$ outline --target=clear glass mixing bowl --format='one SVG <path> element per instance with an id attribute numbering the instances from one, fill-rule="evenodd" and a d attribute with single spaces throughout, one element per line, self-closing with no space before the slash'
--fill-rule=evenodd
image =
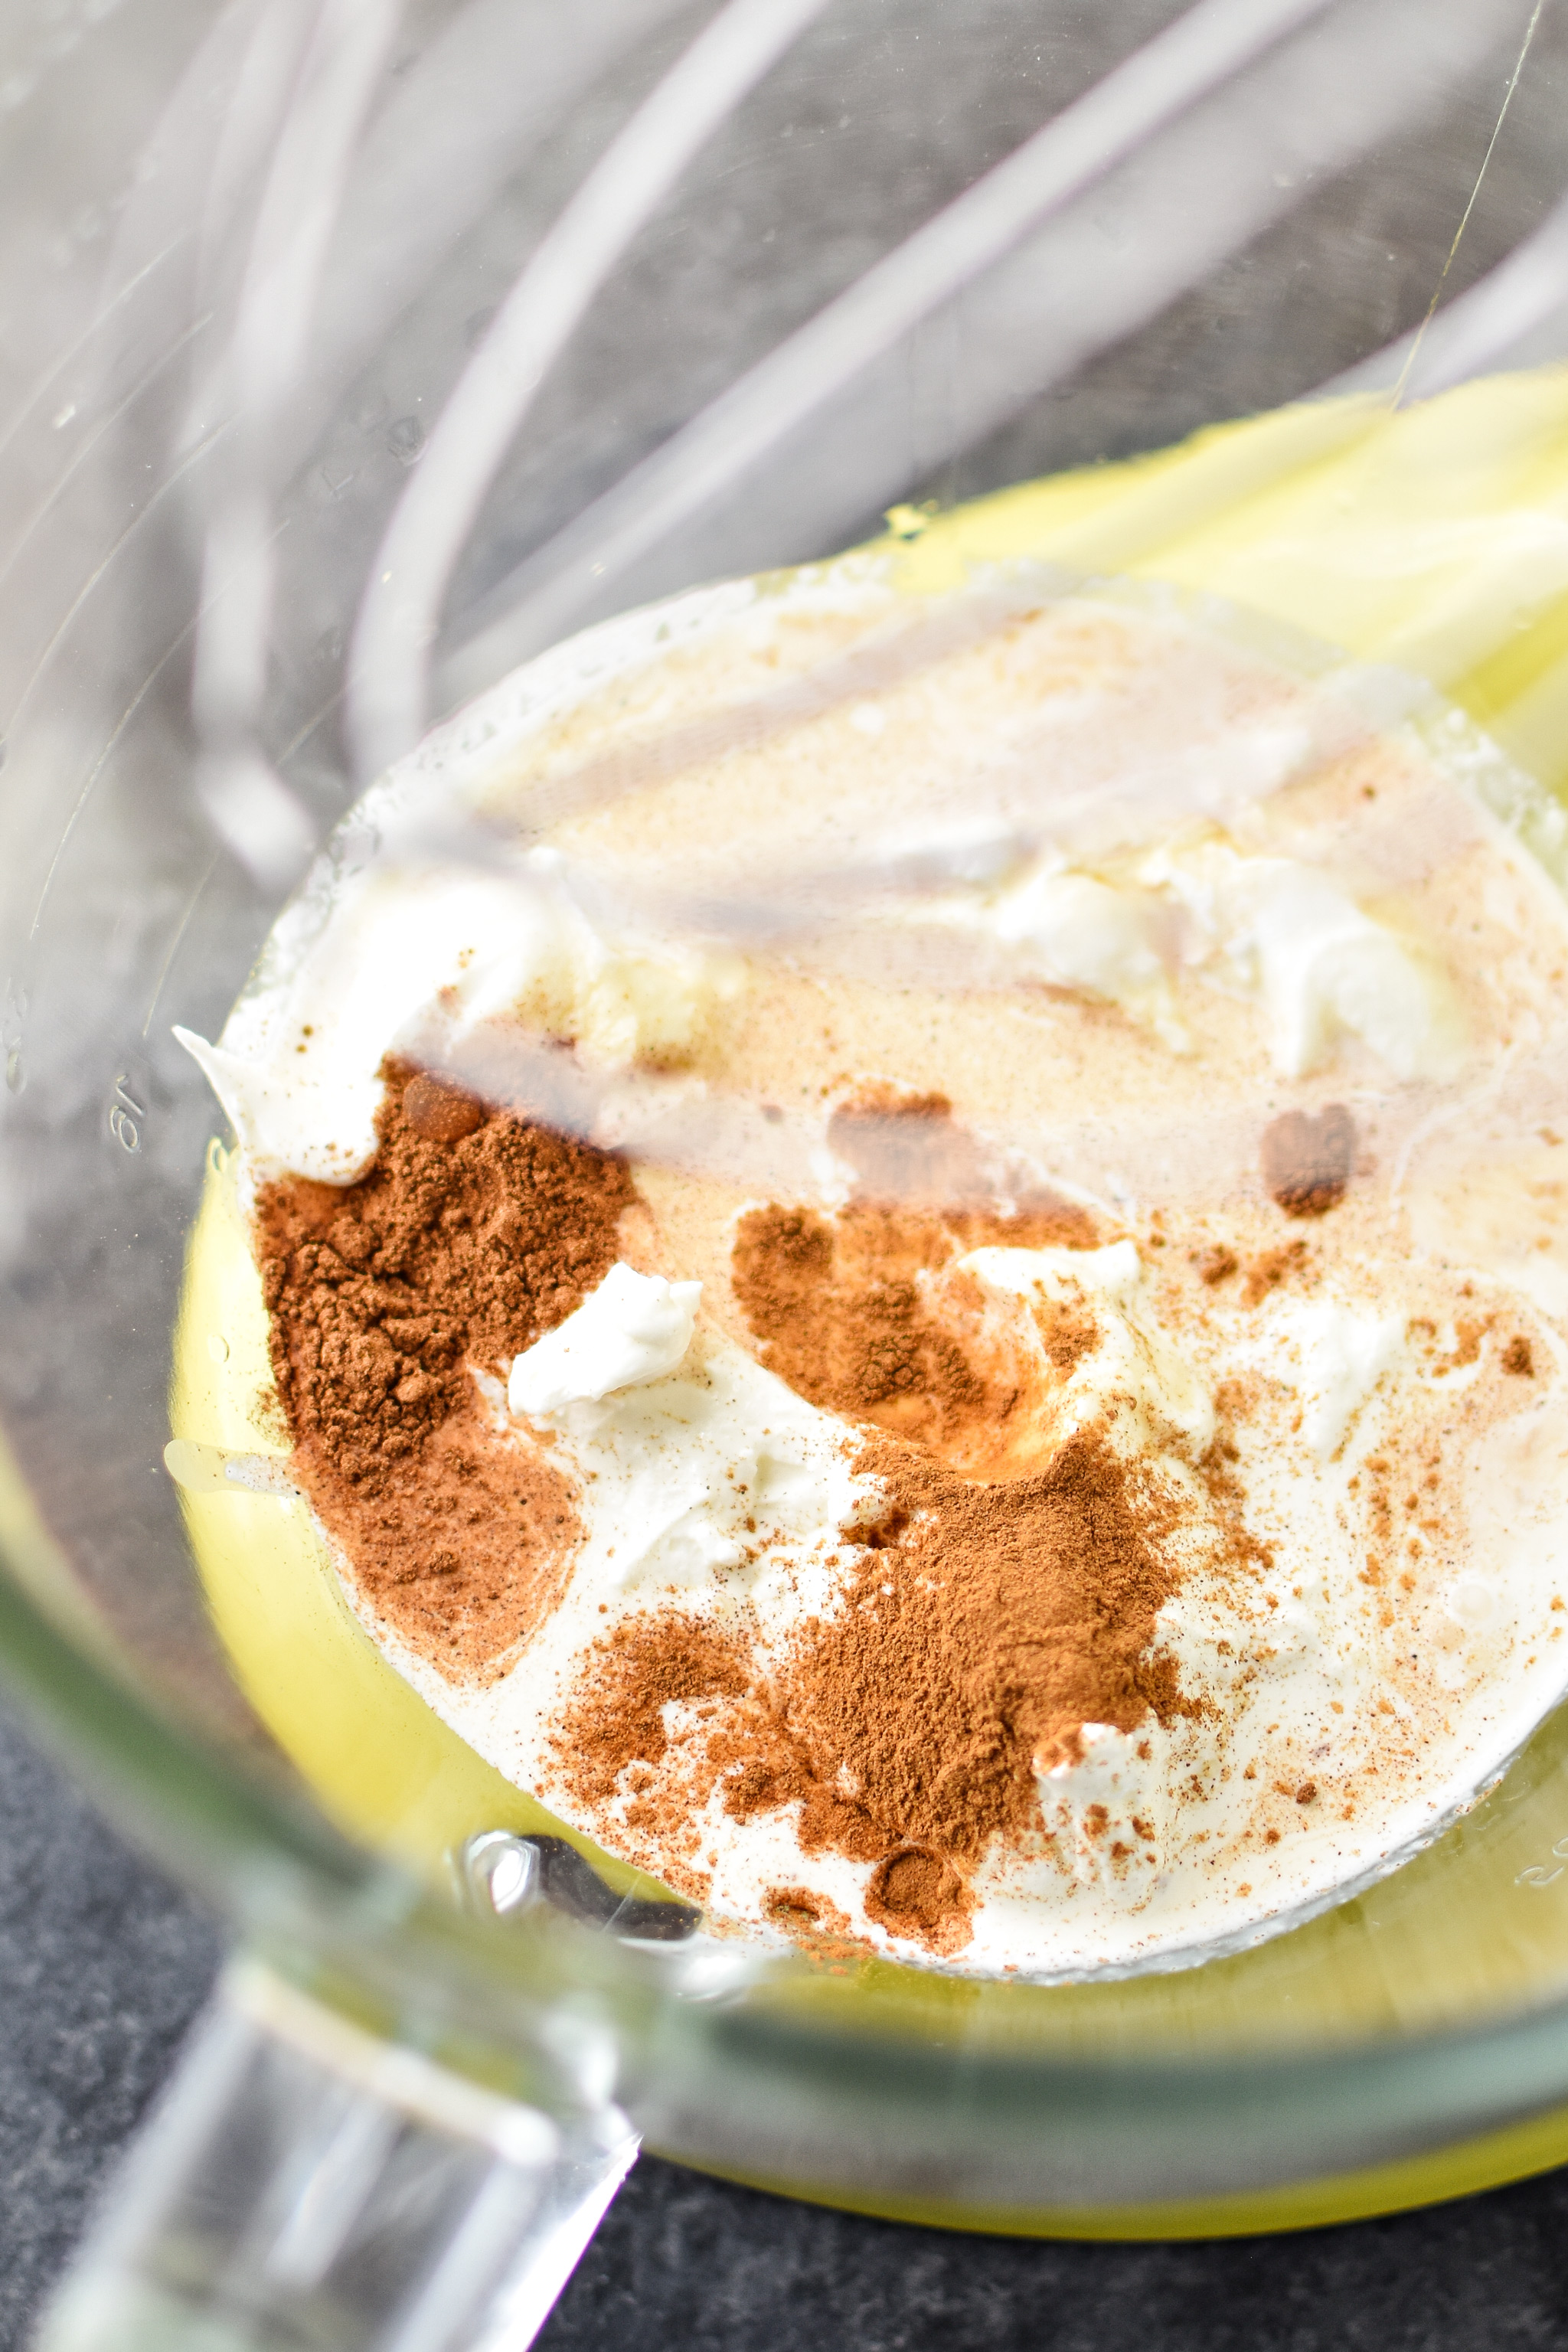
<path id="1" fill-rule="evenodd" d="M 18 2 L 1 30 L 0 800 L 0 1261 L 5 1286 L 0 1650 L 10 1685 L 110 1810 L 232 1918 L 237 1955 L 217 2010 L 50 2322 L 52 2343 L 525 2343 L 642 2138 L 674 2158 L 796 2194 L 959 2227 L 1135 2234 L 1278 2226 L 1438 2196 L 1568 2152 L 1568 1730 L 1551 1721 L 1480 1807 L 1392 1880 L 1251 1955 L 1135 1984 L 1026 1989 L 870 1966 L 765 1965 L 451 1787 L 452 1754 L 410 1718 L 370 1820 L 285 1742 L 214 1626 L 164 1455 L 182 1273 L 217 1122 L 173 1024 L 215 1036 L 312 847 L 427 722 L 567 632 L 692 583 L 816 557 L 1027 478 L 1122 459 L 1325 391 L 1382 404 L 1346 519 L 1389 495 L 1420 400 L 1567 350 L 1562 23 L 1510 0 L 1204 0 L 1196 8 L 733 0 L 722 10 L 623 0 L 567 17 L 549 0 Z M 1539 372 L 1532 419 L 1483 402 L 1439 477 L 1462 519 L 1404 583 L 1429 625 L 1363 614 L 1346 557 L 1343 641 L 1429 679 L 1551 791 L 1561 785 L 1568 582 L 1553 434 L 1568 396 Z M 1334 403 L 1292 410 L 1289 438 L 1228 442 L 1076 550 L 1074 568 L 1190 583 L 1179 550 L 1332 453 Z"/>

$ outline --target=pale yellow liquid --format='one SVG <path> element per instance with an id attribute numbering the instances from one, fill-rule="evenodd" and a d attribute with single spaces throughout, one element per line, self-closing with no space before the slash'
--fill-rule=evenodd
<path id="1" fill-rule="evenodd" d="M 912 597 L 942 595 L 987 564 L 1033 557 L 1088 574 L 1117 572 L 1210 594 L 1430 679 L 1559 796 L 1568 796 L 1568 372 L 1552 370 L 1472 385 L 1404 415 L 1359 400 L 1304 407 L 1211 430 L 1174 451 L 1013 489 L 942 518 L 894 514 L 893 575 Z M 1372 1892 L 1247 1954 L 1171 1975 L 1053 1990 L 979 1983 L 875 1962 L 787 1969 L 765 1996 L 866 2031 L 962 2032 L 969 2046 L 1128 2053 L 1332 2042 L 1475 2021 L 1560 1991 L 1568 1962 L 1568 1711 L 1544 1727 L 1497 1790 L 1441 1842 Z M 440 1879 L 452 1848 L 482 1828 L 570 1832 L 469 1750 L 385 1664 L 353 1614 L 303 1505 L 230 1488 L 185 1494 L 191 1536 L 215 1622 L 247 1698 L 331 1816 L 351 1833 Z M 267 1329 L 259 1286 L 220 1151 L 191 1244 L 171 1408 L 176 1436 L 226 1452 L 282 1451 L 266 1419 Z M 618 1885 L 635 1874 L 596 1855 Z"/>

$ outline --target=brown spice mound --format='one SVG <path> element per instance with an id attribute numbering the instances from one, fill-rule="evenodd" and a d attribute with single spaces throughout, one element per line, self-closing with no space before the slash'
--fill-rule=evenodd
<path id="1" fill-rule="evenodd" d="M 972 1901 L 964 1878 L 992 1837 L 1040 1828 L 1036 1769 L 1076 1756 L 1086 1720 L 1131 1728 L 1186 1712 L 1172 1659 L 1154 1648 L 1155 1616 L 1177 1581 L 1162 1543 L 1167 1515 L 1147 1479 L 1090 1433 L 1070 1439 L 1038 1476 L 982 1487 L 900 1444 L 874 1440 L 861 1465 L 881 1478 L 889 1513 L 879 1528 L 846 1531 L 864 1548 L 840 1610 L 806 1627 L 777 1686 L 758 1684 L 745 1643 L 707 1623 L 661 1613 L 632 1621 L 600 1644 L 595 1670 L 582 1680 L 554 1745 L 563 1781 L 577 1802 L 593 1805 L 628 1789 L 627 1823 L 667 1833 L 722 1784 L 726 1811 L 737 1821 L 796 1803 L 803 1850 L 830 1849 L 878 1865 L 868 1904 L 886 1927 L 945 1954 L 963 1948 Z M 670 1748 L 662 1710 L 668 1699 L 715 1704 L 713 1728 L 684 1750 L 679 1786 L 653 1779 Z"/>
<path id="2" fill-rule="evenodd" d="M 417 1475 L 393 1476 L 345 1494 L 315 1468 L 310 1481 L 312 1499 L 351 1557 L 362 1591 L 406 1641 L 454 1679 L 477 1670 L 495 1672 L 533 1630 L 563 1590 L 577 1519 L 569 1483 L 539 1457 L 496 1444 L 479 1399 L 460 1401 L 419 1450 Z"/>
<path id="3" fill-rule="evenodd" d="M 829 1936 L 839 1939 L 852 1934 L 851 1922 L 838 1907 L 820 1893 L 800 1886 L 769 1888 L 764 1899 L 764 1911 L 768 1918 L 797 1937 Z"/>
<path id="4" fill-rule="evenodd" d="M 402 1093 L 402 1114 L 408 1126 L 424 1140 L 450 1144 L 474 1132 L 485 1120 L 484 1104 L 449 1080 L 432 1073 L 421 1073 L 408 1081 Z"/>
<path id="5" fill-rule="evenodd" d="M 1342 1199 L 1353 1168 L 1356 1129 L 1350 1111 L 1343 1104 L 1331 1104 L 1316 1115 L 1294 1108 L 1275 1118 L 1262 1133 L 1261 1158 L 1265 1185 L 1276 1203 L 1289 1214 L 1300 1217 L 1324 1214 Z"/>
<path id="6" fill-rule="evenodd" d="M 827 1140 L 832 1153 L 853 1171 L 853 1202 L 889 1208 L 914 1205 L 939 1210 L 954 1235 L 971 1234 L 964 1246 L 974 1247 L 997 1222 L 1006 1224 L 1020 1246 L 1093 1247 L 1100 1237 L 1087 1211 L 1038 1185 L 1026 1171 L 993 1150 L 955 1120 L 949 1097 L 936 1093 L 911 1095 L 882 1084 L 864 1087 L 835 1110 L 828 1123 Z"/>
<path id="7" fill-rule="evenodd" d="M 872 1446 L 864 1466 L 880 1474 L 895 1512 L 881 1543 L 868 1549 L 841 1610 L 802 1649 L 785 1696 L 789 1722 L 825 1786 L 853 1788 L 857 1805 L 893 1844 L 929 1847 L 949 1858 L 975 1859 L 994 1832 L 1017 1832 L 1037 1822 L 1035 1769 L 1077 1757 L 1082 1723 L 1096 1720 L 1129 1731 L 1152 1716 L 1166 1723 L 1184 1711 L 1173 1660 L 1154 1648 L 1156 1615 L 1178 1580 L 1163 1547 L 1167 1513 L 1146 1478 L 1090 1432 L 1066 1442 L 1041 1474 L 999 1486 L 973 1486 L 931 1461 L 887 1446 Z"/>
<path id="8" fill-rule="evenodd" d="M 954 1231 L 956 1220 L 853 1205 L 831 1222 L 814 1211 L 772 1204 L 745 1213 L 739 1222 L 730 1265 L 733 1294 L 758 1341 L 760 1360 L 810 1402 L 930 1447 L 972 1475 L 1005 1476 L 1030 1464 L 1038 1443 L 1018 1412 L 1027 1395 L 1016 1361 L 984 1333 L 984 1295 L 962 1276 L 946 1286 L 936 1312 L 922 1298 L 919 1276 L 940 1273 L 955 1255 L 984 1240 L 1019 1247 L 1050 1246 L 1057 1237 L 1048 1214 L 964 1219 L 967 1231 Z M 1047 1354 L 1064 1379 L 1099 1337 L 1090 1316 L 1060 1309 L 1042 1333 Z"/>
<path id="9" fill-rule="evenodd" d="M 885 1101 L 879 1096 L 840 1108 L 829 1127 L 833 1148 L 857 1170 L 858 1194 L 837 1219 L 776 1203 L 747 1212 L 739 1222 L 730 1266 L 734 1295 L 760 1344 L 761 1360 L 810 1402 L 932 1447 L 976 1475 L 994 1475 L 1006 1453 L 1009 1418 L 1021 1398 L 1016 1374 L 972 1332 L 965 1346 L 961 1300 L 949 1292 L 936 1315 L 922 1301 L 920 1276 L 939 1272 L 960 1253 L 987 1244 L 1026 1248 L 1095 1246 L 1100 1236 L 1085 1211 L 1036 1187 L 997 1201 L 1006 1172 L 988 1168 L 975 1142 L 953 1123 L 944 1097 Z M 1061 1315 L 1047 1334 L 1047 1350 L 1064 1377 L 1097 1338 L 1087 1318 Z M 894 1204 L 922 1191 L 949 1195 L 942 1211 Z"/>
<path id="10" fill-rule="evenodd" d="M 595 1648 L 595 1672 L 584 1679 L 570 1707 L 565 1733 L 557 1742 L 569 1786 L 581 1803 L 596 1805 L 615 1794 L 622 1769 L 635 1761 L 657 1768 L 669 1748 L 662 1709 L 671 1701 L 690 1705 L 746 1696 L 749 1679 L 745 1653 L 737 1643 L 718 1629 L 687 1616 L 660 1612 L 625 1622 Z"/>
<path id="11" fill-rule="evenodd" d="M 466 1365 L 493 1368 L 562 1320 L 615 1262 L 617 1222 L 634 1192 L 620 1160 L 486 1108 L 446 1083 L 389 1062 L 377 1160 L 368 1175 L 347 1188 L 291 1180 L 264 1187 L 257 1205 L 257 1233 L 276 1386 L 294 1443 L 294 1471 L 345 1552 L 371 1604 L 450 1676 L 492 1666 L 523 1639 L 554 1600 L 574 1508 L 569 1484 L 543 1460 L 495 1445 Z"/>
<path id="12" fill-rule="evenodd" d="M 864 1087 L 832 1113 L 826 1135 L 830 1150 L 854 1171 L 856 1197 L 889 1203 L 916 1203 L 959 1207 L 987 1202 L 996 1192 L 995 1177 L 976 1138 L 953 1119 L 950 1099 L 940 1094 L 905 1094 L 887 1085 Z"/>
<path id="13" fill-rule="evenodd" d="M 920 1848 L 908 1848 L 885 1858 L 872 1875 L 866 1901 L 868 1915 L 893 1934 L 915 1937 L 942 1954 L 959 1951 L 969 1939 L 973 1898 L 956 1872 L 937 1854 Z"/>
<path id="14" fill-rule="evenodd" d="M 1522 1335 L 1515 1335 L 1507 1344 L 1501 1355 L 1501 1368 L 1507 1373 L 1529 1378 L 1533 1375 L 1533 1355 L 1530 1340 Z"/>
<path id="15" fill-rule="evenodd" d="M 731 1258 L 731 1283 L 767 1365 L 812 1403 L 850 1418 L 874 1420 L 910 1436 L 936 1443 L 984 1408 L 987 1385 L 952 1334 L 923 1309 L 915 1280 L 921 1270 L 936 1271 L 953 1253 L 952 1239 L 940 1220 L 877 1210 L 849 1210 L 837 1224 L 811 1210 L 771 1205 L 747 1212 L 740 1221 Z"/>

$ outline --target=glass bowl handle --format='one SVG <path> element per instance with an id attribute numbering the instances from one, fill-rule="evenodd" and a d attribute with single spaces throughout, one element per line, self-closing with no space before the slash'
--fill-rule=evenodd
<path id="1" fill-rule="evenodd" d="M 163 2097 L 132 2148 L 40 2326 L 37 2352 L 274 2352 L 317 2345 L 332 2352 L 521 2352 L 533 2339 L 637 2155 L 637 2136 L 613 2104 L 564 2122 L 466 2080 L 415 2050 L 381 2039 L 282 1980 L 262 1963 L 244 1957 L 231 1963 Z"/>

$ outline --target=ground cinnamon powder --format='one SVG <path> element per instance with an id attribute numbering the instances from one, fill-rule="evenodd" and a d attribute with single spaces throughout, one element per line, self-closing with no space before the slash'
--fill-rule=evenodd
<path id="1" fill-rule="evenodd" d="M 920 1283 L 965 1251 L 986 1244 L 1022 1248 L 1093 1248 L 1101 1238 L 1088 1213 L 993 1164 L 953 1119 L 945 1097 L 901 1098 L 882 1093 L 858 1098 L 837 1111 L 829 1128 L 830 1149 L 855 1171 L 854 1194 L 842 1214 L 831 1220 L 810 1209 L 773 1204 L 746 1212 L 739 1221 L 731 1256 L 731 1287 L 759 1346 L 760 1360 L 813 1403 L 957 1455 L 982 1432 L 981 1454 L 993 1453 L 1018 1398 L 1017 1379 L 965 1341 L 951 1297 L 933 1313 Z M 1064 1372 L 1094 1340 L 1092 1326 L 1065 1318 L 1050 1336 L 1051 1353 Z"/>
<path id="2" fill-rule="evenodd" d="M 985 1202 L 952 1198 L 980 1162 L 938 1097 L 873 1104 L 834 1148 L 857 1168 L 858 1196 L 837 1219 L 774 1203 L 742 1215 L 732 1249 L 731 1282 L 766 1362 L 806 1398 L 862 1425 L 861 1467 L 878 1480 L 886 1507 L 877 1525 L 843 1531 L 852 1567 L 841 1607 L 803 1632 L 783 1673 L 763 1680 L 745 1632 L 659 1613 L 631 1621 L 607 1638 L 574 1700 L 556 1749 L 563 1780 L 589 1807 L 619 1795 L 627 1823 L 668 1845 L 717 1785 L 732 1819 L 795 1804 L 802 1846 L 872 1863 L 868 1915 L 941 1954 L 963 1948 L 973 1903 L 967 1880 L 989 1841 L 1041 1828 L 1036 1772 L 1076 1756 L 1086 1720 L 1131 1728 L 1184 1710 L 1173 1662 L 1156 1646 L 1156 1613 L 1175 1588 L 1167 1507 L 1146 1474 L 1114 1452 L 1104 1433 L 1079 1433 L 1031 1475 L 990 1481 L 965 1475 L 943 1453 L 964 1454 L 967 1423 L 1005 1418 L 1013 1400 L 924 1303 L 918 1277 L 984 1240 L 1021 1246 L 1092 1246 L 1100 1237 L 1083 1211 L 1038 1194 L 1022 1203 Z M 673 1792 L 658 1775 L 669 1746 L 663 1707 L 669 1699 L 714 1714 L 693 1782 Z M 1065 1374 L 1094 1332 L 1053 1332 L 1048 1351 Z"/>
<path id="3" fill-rule="evenodd" d="M 1342 1200 L 1355 1164 L 1356 1135 L 1352 1116 L 1343 1104 L 1331 1104 L 1316 1115 L 1298 1108 L 1280 1113 L 1263 1131 L 1260 1152 L 1264 1182 L 1271 1197 L 1287 1214 L 1305 1218 L 1323 1215 Z"/>
<path id="4" fill-rule="evenodd" d="M 494 1369 L 570 1314 L 616 1260 L 617 1223 L 634 1192 L 621 1160 L 486 1107 L 443 1081 L 388 1062 L 376 1162 L 363 1180 L 343 1188 L 290 1179 L 261 1189 L 255 1218 L 276 1385 L 294 1444 L 295 1474 L 351 1559 L 362 1593 L 403 1636 L 452 1676 L 498 1669 L 558 1597 L 577 1526 L 571 1484 L 541 1456 L 499 1444 L 468 1366 Z"/>
<path id="5" fill-rule="evenodd" d="M 858 1551 L 841 1608 L 804 1632 L 784 1673 L 771 1685 L 759 1678 L 744 1633 L 662 1613 L 634 1619 L 606 1638 L 574 1701 L 556 1748 L 563 1780 L 577 1801 L 594 1807 L 625 1788 L 628 1765 L 660 1766 L 668 1748 L 664 1705 L 717 1706 L 695 1782 L 673 1800 L 652 1774 L 626 1805 L 627 1825 L 664 1838 L 720 1784 L 727 1813 L 742 1822 L 783 1805 L 798 1804 L 801 1846 L 876 1864 L 867 1901 L 870 1916 L 940 1952 L 962 1948 L 973 1904 L 966 1878 L 994 1834 L 1013 1839 L 1040 1825 L 1036 1771 L 1076 1757 L 1086 1720 L 1131 1728 L 1185 1711 L 1173 1660 L 1156 1646 L 1155 1615 L 1176 1587 L 1162 1498 L 1096 1433 L 1071 1438 L 1040 1475 L 997 1485 L 970 1483 L 912 1446 L 874 1437 L 860 1465 L 879 1478 L 890 1509 L 879 1528 L 845 1531 Z"/>
<path id="6" fill-rule="evenodd" d="M 1173 1663 L 1155 1647 L 1155 1617 L 1177 1580 L 1163 1541 L 1169 1517 L 1158 1496 L 1100 1434 L 1084 1432 L 1068 1440 L 1041 1475 L 995 1485 L 970 1484 L 935 1462 L 878 1444 L 868 1459 L 895 1506 L 893 1534 L 866 1554 L 843 1608 L 803 1650 L 788 1694 L 790 1723 L 875 1821 L 955 1859 L 974 1860 L 992 1833 L 1025 1829 L 1036 1816 L 1035 1769 L 1077 1759 L 1081 1724 L 1092 1720 L 1129 1730 L 1152 1715 L 1168 1722 L 1182 1706 Z"/>
<path id="7" fill-rule="evenodd" d="M 731 1284 L 767 1365 L 813 1403 L 852 1418 L 875 1420 L 910 1436 L 938 1440 L 984 1405 L 985 1382 L 953 1336 L 922 1307 L 916 1276 L 940 1268 L 953 1253 L 953 1239 L 939 1218 L 854 1207 L 836 1223 L 808 1209 L 774 1204 L 749 1211 L 740 1220 L 731 1259 Z"/>
<path id="8" fill-rule="evenodd" d="M 1008 1412 L 995 1373 L 928 1310 L 918 1278 L 982 1241 L 1085 1248 L 1100 1238 L 1084 1212 L 1037 1192 L 1013 1197 L 939 1097 L 871 1100 L 837 1116 L 833 1148 L 856 1170 L 856 1196 L 837 1219 L 773 1204 L 742 1218 L 733 1253 L 733 1288 L 767 1361 L 798 1391 L 858 1425 L 860 1466 L 879 1482 L 877 1523 L 843 1530 L 847 1588 L 832 1616 L 809 1622 L 772 1678 L 762 1675 L 747 1622 L 655 1611 L 620 1622 L 598 1645 L 553 1742 L 561 1783 L 585 1814 L 616 1802 L 629 1831 L 648 1832 L 678 1885 L 703 1893 L 697 1813 L 716 1788 L 733 1820 L 798 1805 L 800 1843 L 870 1864 L 868 1916 L 941 1955 L 968 1941 L 973 1869 L 991 1839 L 1040 1831 L 1036 1772 L 1073 1756 L 1086 1720 L 1132 1727 L 1184 1710 L 1174 1664 L 1156 1645 L 1155 1615 L 1176 1584 L 1159 1493 L 1100 1433 L 1079 1432 L 1027 1475 L 983 1480 L 946 1459 L 967 1425 Z M 479 1105 L 437 1076 L 389 1064 L 375 1166 L 345 1189 L 291 1181 L 263 1191 L 256 1219 L 278 1390 L 295 1441 L 296 1469 L 376 1612 L 452 1677 L 503 1671 L 563 1590 L 580 1528 L 570 1483 L 539 1454 L 501 1441 L 468 1367 L 494 1369 L 564 1318 L 616 1260 L 618 1222 L 635 1194 L 620 1160 Z M 796 1889 L 779 1889 L 775 1916 L 819 1936 L 842 1925 Z M 1047 1349 L 1064 1373 L 1095 1334 L 1063 1329 Z"/>

